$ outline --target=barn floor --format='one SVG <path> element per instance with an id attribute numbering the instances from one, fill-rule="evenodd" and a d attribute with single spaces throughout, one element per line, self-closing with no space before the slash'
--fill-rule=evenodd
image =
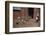
<path id="1" fill-rule="evenodd" d="M 13 23 L 13 28 L 17 28 L 26 27 L 39 27 L 40 26 L 40 22 L 38 21 L 37 23 L 36 20 L 32 19 L 27 20 L 26 21 L 24 20 L 23 22 L 21 21 L 18 22 L 17 20 L 18 23 L 17 24 L 15 20 L 15 23 Z"/>

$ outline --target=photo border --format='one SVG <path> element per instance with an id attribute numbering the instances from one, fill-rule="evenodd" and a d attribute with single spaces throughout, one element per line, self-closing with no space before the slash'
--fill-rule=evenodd
<path id="1" fill-rule="evenodd" d="M 36 32 L 44 32 L 45 30 L 45 3 L 41 3 L 31 2 L 25 2 L 13 1 L 5 1 L 5 32 L 6 34 L 10 34 L 21 33 L 25 33 Z M 44 22 L 43 26 L 43 30 L 35 31 L 29 31 L 17 32 L 9 32 L 9 3 L 17 3 L 28 4 L 34 4 L 43 5 L 44 6 L 43 15 L 43 21 L 44 19 L 43 24 Z"/>

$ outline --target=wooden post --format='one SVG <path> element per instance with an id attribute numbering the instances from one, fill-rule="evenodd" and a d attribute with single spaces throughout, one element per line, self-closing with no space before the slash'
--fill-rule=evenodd
<path id="1" fill-rule="evenodd" d="M 36 19 L 37 13 L 37 8 L 34 8 L 34 12 L 33 19 Z"/>
<path id="2" fill-rule="evenodd" d="M 39 8 L 34 8 L 34 14 L 33 18 L 36 19 L 36 16 L 39 16 L 40 18 L 40 12 L 39 14 L 40 10 Z"/>

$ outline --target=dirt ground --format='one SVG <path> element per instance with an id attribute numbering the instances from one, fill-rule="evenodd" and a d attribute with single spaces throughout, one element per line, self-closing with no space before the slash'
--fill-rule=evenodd
<path id="1" fill-rule="evenodd" d="M 15 24 L 17 23 L 15 23 L 13 24 L 13 28 L 17 28 L 24 27 L 39 27 L 40 26 L 40 22 L 36 22 L 36 20 L 30 19 L 26 21 L 22 21 L 24 22 L 20 21 L 20 23 Z"/>

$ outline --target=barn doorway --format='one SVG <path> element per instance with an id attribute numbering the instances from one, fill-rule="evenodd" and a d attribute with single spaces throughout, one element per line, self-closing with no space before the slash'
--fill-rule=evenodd
<path id="1" fill-rule="evenodd" d="M 28 16 L 29 16 L 33 18 L 34 8 L 28 8 Z"/>

